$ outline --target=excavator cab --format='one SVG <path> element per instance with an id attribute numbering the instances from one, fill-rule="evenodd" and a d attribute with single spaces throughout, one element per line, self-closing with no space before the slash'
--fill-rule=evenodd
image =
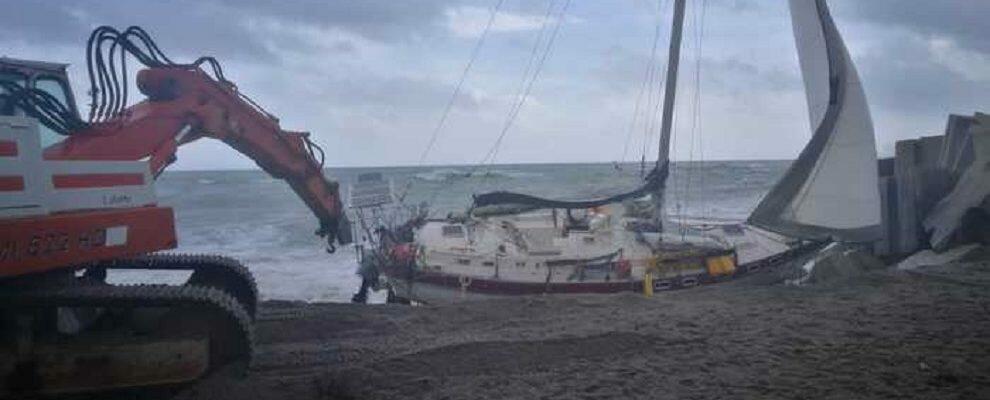
<path id="1" fill-rule="evenodd" d="M 11 82 L 26 88 L 35 88 L 46 92 L 60 101 L 78 117 L 79 114 L 67 75 L 68 64 L 23 60 L 4 57 L 0 57 L 0 81 Z M 40 125 L 41 147 L 49 146 L 60 141 L 63 137 L 44 125 Z M 23 116 L 24 112 L 10 102 L 6 97 L 0 96 L 0 116 Z M 4 89 L 0 86 L 0 94 L 6 93 Z"/>

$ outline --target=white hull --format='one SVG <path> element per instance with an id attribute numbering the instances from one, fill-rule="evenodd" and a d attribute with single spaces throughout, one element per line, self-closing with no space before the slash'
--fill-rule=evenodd
<path id="1" fill-rule="evenodd" d="M 465 222 L 429 221 L 416 232 L 417 258 L 414 275 L 401 270 L 386 270 L 385 274 L 397 297 L 428 303 L 467 301 L 497 296 L 545 293 L 605 293 L 642 290 L 644 277 L 649 273 L 659 290 L 716 281 L 735 272 L 735 265 L 753 262 L 790 249 L 782 237 L 739 224 L 725 221 L 694 221 L 683 226 L 673 226 L 660 247 L 648 244 L 657 242 L 659 234 L 641 234 L 625 229 L 627 218 L 613 217 L 616 207 L 589 214 L 587 229 L 571 229 L 565 226 L 560 215 L 544 212 L 472 219 Z M 712 261 L 731 262 L 731 269 L 719 273 Z"/>

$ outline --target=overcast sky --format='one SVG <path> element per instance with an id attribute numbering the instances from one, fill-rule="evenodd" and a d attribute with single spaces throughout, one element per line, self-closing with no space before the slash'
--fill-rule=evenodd
<path id="1" fill-rule="evenodd" d="M 285 129 L 311 131 L 325 148 L 330 166 L 416 165 L 497 0 L 236 1 L 232 0 L 161 1 L 8 1 L 0 18 L 0 55 L 68 63 L 80 105 L 86 107 L 84 49 L 89 32 L 98 25 L 143 25 L 174 60 L 188 60 L 200 55 L 214 55 L 224 64 L 226 77 L 280 118 Z M 806 106 L 785 0 L 708 0 L 699 65 L 695 41 L 702 0 L 689 0 L 673 157 L 677 159 L 794 159 L 810 136 Z M 571 0 L 554 45 L 530 96 L 498 150 L 496 162 L 607 162 L 621 159 L 638 160 L 642 152 L 645 128 L 637 126 L 626 146 L 635 104 L 644 80 L 657 19 L 656 0 Z M 990 0 L 830 0 L 833 13 L 862 77 L 874 118 L 880 155 L 891 154 L 895 140 L 942 132 L 947 114 L 990 110 Z M 511 108 L 549 3 L 543 0 L 506 0 L 426 164 L 470 164 L 479 162 L 493 145 Z M 203 141 L 180 150 L 177 169 L 254 168 L 254 163 L 221 144 Z M 691 135 L 696 67 L 700 65 L 700 124 Z M 665 59 L 669 22 L 664 23 L 659 54 Z M 670 1 L 662 0 L 664 21 L 671 17 Z M 655 157 L 655 144 L 648 141 L 648 157 Z M 559 11 L 567 0 L 554 0 Z"/>

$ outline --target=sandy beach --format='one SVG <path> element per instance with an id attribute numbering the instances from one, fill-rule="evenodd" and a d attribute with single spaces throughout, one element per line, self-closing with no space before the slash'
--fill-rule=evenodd
<path id="1" fill-rule="evenodd" d="M 724 284 L 645 297 L 637 294 L 521 297 L 443 306 L 363 305 L 268 302 L 262 307 L 257 328 L 258 351 L 247 374 L 233 367 L 178 392 L 176 399 L 422 399 L 729 398 L 918 398 L 990 399 L 990 252 L 982 248 L 962 261 L 910 271 L 876 270 L 809 286 L 784 286 L 780 272 L 769 272 Z"/>

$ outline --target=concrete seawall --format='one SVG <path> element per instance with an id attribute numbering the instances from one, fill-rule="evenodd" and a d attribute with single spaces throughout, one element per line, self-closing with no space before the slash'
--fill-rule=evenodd
<path id="1" fill-rule="evenodd" d="M 990 115 L 977 113 L 973 116 L 950 115 L 944 134 L 896 142 L 894 158 L 880 160 L 879 166 L 884 238 L 876 244 L 874 250 L 877 255 L 884 256 L 906 255 L 925 248 L 943 249 L 972 240 L 972 234 L 965 233 L 967 222 L 964 216 L 990 212 L 987 199 L 990 194 L 990 180 L 982 179 L 982 171 L 986 170 L 990 155 L 985 153 L 990 150 Z"/>

